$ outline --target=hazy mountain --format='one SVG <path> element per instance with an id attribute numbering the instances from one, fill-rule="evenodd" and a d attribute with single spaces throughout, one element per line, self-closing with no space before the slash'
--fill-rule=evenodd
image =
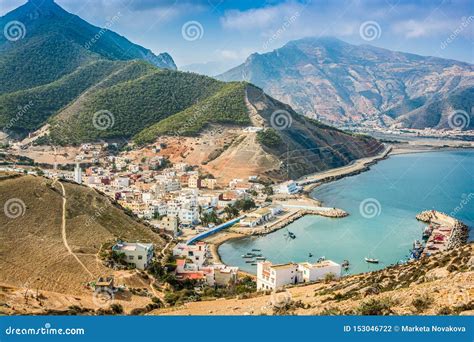
<path id="1" fill-rule="evenodd" d="M 456 61 L 392 51 L 367 45 L 355 46 L 334 38 L 307 38 L 290 42 L 281 48 L 265 54 L 252 54 L 243 64 L 216 77 L 221 80 L 246 80 L 260 86 L 268 93 L 278 99 L 289 104 L 301 113 L 337 125 L 373 125 L 423 128 L 427 127 L 446 128 L 449 117 L 454 110 L 462 110 L 472 117 L 471 108 L 474 104 L 472 96 L 460 101 L 459 94 L 470 94 L 465 90 L 474 87 L 474 65 Z M 429 105 L 441 99 L 451 101 L 454 107 L 442 107 Z M 437 113 L 430 112 L 436 107 Z M 455 95 L 455 100 L 448 100 Z"/>
<path id="2" fill-rule="evenodd" d="M 235 66 L 236 63 L 231 63 L 215 61 L 203 63 L 195 63 L 187 65 L 181 66 L 178 68 L 182 71 L 187 71 L 196 73 L 209 76 L 215 76 L 220 74 L 224 72 L 230 68 L 230 67 Z"/>

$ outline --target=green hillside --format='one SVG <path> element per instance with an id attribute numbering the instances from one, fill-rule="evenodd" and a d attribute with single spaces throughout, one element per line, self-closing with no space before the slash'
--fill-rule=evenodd
<path id="1" fill-rule="evenodd" d="M 174 114 L 182 111 L 196 103 L 213 95 L 226 84 L 205 76 L 189 73 L 155 69 L 145 75 L 133 80 L 128 80 L 109 87 L 92 92 L 84 102 L 83 106 L 76 112 L 60 120 L 52 120 L 51 139 L 59 143 L 76 143 L 104 138 L 131 137 L 147 127 L 156 123 Z M 100 111 L 107 111 L 112 117 L 113 124 L 107 125 L 106 129 L 99 129 L 94 124 L 94 114 Z M 126 78 L 126 73 L 120 77 Z"/>
<path id="2" fill-rule="evenodd" d="M 54 34 L 47 34 L 45 35 L 37 36 L 27 40 L 21 40 L 10 45 L 10 48 L 0 53 L 0 94 L 18 91 L 50 83 L 73 71 L 79 67 L 97 59 L 91 52 L 84 49 L 79 45 L 71 42 L 63 36 Z"/>
<path id="3" fill-rule="evenodd" d="M 6 94 L 0 96 L 0 125 L 12 130 L 34 130 L 39 128 L 48 118 L 77 97 L 87 89 L 101 80 L 105 77 L 119 68 L 121 63 L 109 61 L 97 61 L 78 68 L 78 69 L 54 82 L 29 89 Z M 31 104 L 30 109 L 20 116 L 18 106 L 24 106 L 29 103 Z"/>
<path id="4" fill-rule="evenodd" d="M 227 84 L 215 94 L 208 98 L 186 109 L 163 120 L 144 130 L 134 137 L 134 141 L 138 144 L 146 144 L 154 141 L 158 135 L 162 134 L 179 135 L 194 135 L 198 133 L 209 124 L 232 124 L 247 125 L 251 123 L 248 114 L 248 110 L 245 103 L 245 93 L 246 83 L 242 82 L 240 83 L 231 83 Z"/>
<path id="5" fill-rule="evenodd" d="M 28 2 L 0 18 L 0 28 L 5 28 L 12 23 L 22 23 L 15 32 L 21 35 L 18 40 L 14 39 L 9 40 L 6 33 L 0 35 L 0 129 L 24 134 L 45 124 L 47 119 L 75 99 L 90 87 L 95 85 L 115 71 L 128 61 L 139 60 L 145 61 L 150 67 L 172 69 L 176 67 L 171 57 L 166 53 L 155 55 L 149 50 L 133 43 L 121 36 L 109 30 L 91 25 L 77 16 L 67 12 L 51 0 L 29 0 Z M 20 119 L 17 114 L 20 108 L 25 106 L 25 102 L 34 104 Z M 136 78 L 132 72 L 126 72 L 128 79 Z M 120 79 L 110 78 L 110 84 L 116 84 Z M 148 68 L 141 65 L 135 69 Z M 16 117 L 14 124 L 10 121 Z M 114 17 L 109 20 L 119 20 Z"/>

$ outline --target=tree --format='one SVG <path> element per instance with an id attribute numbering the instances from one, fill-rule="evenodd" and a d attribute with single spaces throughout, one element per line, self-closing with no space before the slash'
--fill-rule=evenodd
<path id="1" fill-rule="evenodd" d="M 239 215 L 239 210 L 235 207 L 234 206 L 229 204 L 224 208 L 224 212 L 225 212 L 228 219 L 230 219 L 234 218 Z"/>
<path id="2" fill-rule="evenodd" d="M 274 194 L 273 188 L 270 186 L 266 186 L 263 191 L 266 195 L 270 196 Z"/>

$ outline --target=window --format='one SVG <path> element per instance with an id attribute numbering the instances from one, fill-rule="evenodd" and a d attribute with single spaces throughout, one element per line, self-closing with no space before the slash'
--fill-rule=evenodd
<path id="1" fill-rule="evenodd" d="M 134 260 L 134 256 L 130 255 L 129 258 L 129 260 Z"/>
<path id="2" fill-rule="evenodd" d="M 140 254 L 138 257 L 138 260 L 142 260 L 143 258 L 142 254 L 141 256 Z"/>

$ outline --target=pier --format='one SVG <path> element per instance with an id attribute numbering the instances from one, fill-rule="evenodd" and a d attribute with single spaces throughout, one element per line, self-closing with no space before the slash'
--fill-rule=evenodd
<path id="1" fill-rule="evenodd" d="M 468 227 L 460 221 L 446 214 L 433 210 L 425 211 L 415 216 L 418 220 L 429 224 L 429 229 L 431 232 L 421 254 L 423 256 L 428 256 L 439 252 L 451 250 L 461 246 L 467 243 L 468 235 Z"/>

